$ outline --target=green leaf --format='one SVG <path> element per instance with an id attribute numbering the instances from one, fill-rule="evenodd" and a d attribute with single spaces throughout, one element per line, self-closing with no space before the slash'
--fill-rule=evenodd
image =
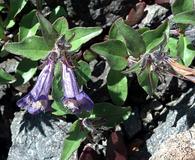
<path id="1" fill-rule="evenodd" d="M 110 26 L 109 35 L 109 39 L 116 39 L 121 41 L 125 43 L 125 40 L 122 34 L 120 34 L 119 29 L 116 24 L 117 23 L 113 23 L 111 27 Z M 118 21 L 121 20 L 123 19 L 119 19 Z"/>
<path id="2" fill-rule="evenodd" d="M 182 12 L 188 11 L 193 9 L 193 0 L 175 0 L 174 4 L 172 6 L 172 11 L 174 15 L 175 15 Z"/>
<path id="3" fill-rule="evenodd" d="M 3 39 L 4 35 L 4 29 L 2 25 L 0 23 L 0 39 Z"/>
<path id="4" fill-rule="evenodd" d="M 122 105 L 125 101 L 127 97 L 128 93 L 128 84 L 127 77 L 119 72 L 118 71 L 110 70 L 110 71 L 107 77 L 107 84 L 108 90 L 113 102 L 117 105 Z"/>
<path id="5" fill-rule="evenodd" d="M 88 131 L 83 127 L 82 126 L 81 121 L 78 120 L 74 122 L 70 130 L 69 135 L 64 141 L 63 149 L 61 157 L 61 160 L 68 160 L 75 150 L 76 151 L 78 149 L 82 141 L 87 137 Z"/>
<path id="6" fill-rule="evenodd" d="M 190 41 L 185 37 L 181 35 L 179 38 L 178 42 L 177 51 L 178 55 L 182 60 L 185 65 L 188 66 L 191 64 L 195 56 L 195 49 L 192 47 L 190 47 L 191 45 Z"/>
<path id="7" fill-rule="evenodd" d="M 158 78 L 156 74 L 152 71 L 151 70 L 149 67 L 146 67 L 139 75 L 137 72 L 137 76 L 139 84 L 147 93 L 150 96 L 152 96 L 154 93 L 158 84 Z"/>
<path id="8" fill-rule="evenodd" d="M 77 81 L 78 81 L 80 86 L 86 84 L 89 79 L 90 79 L 91 75 L 91 70 L 89 66 L 89 64 L 84 61 L 80 60 L 78 63 L 77 67 L 76 65 L 76 69 Z"/>
<path id="9" fill-rule="evenodd" d="M 186 24 L 190 25 L 188 24 L 195 25 L 195 10 L 192 10 L 190 11 L 183 12 L 178 14 L 173 17 L 173 21 L 176 23 Z"/>
<path id="10" fill-rule="evenodd" d="M 140 65 L 141 67 L 140 62 L 141 61 L 137 62 L 136 62 L 130 66 L 129 65 L 129 69 L 128 67 L 125 71 L 122 72 L 126 74 L 135 73 L 140 73 L 141 69 Z"/>
<path id="11" fill-rule="evenodd" d="M 110 38 L 114 38 L 119 35 L 119 40 L 121 40 L 121 36 L 122 36 L 125 42 L 127 47 L 131 52 L 130 54 L 135 57 L 137 58 L 142 54 L 144 53 L 146 48 L 145 49 L 145 44 L 142 38 L 138 32 L 130 27 L 131 26 L 126 25 L 122 19 L 121 17 L 120 19 L 116 20 L 114 25 L 118 29 L 111 29 L 114 30 L 110 32 L 109 35 Z"/>
<path id="12" fill-rule="evenodd" d="M 54 115 L 58 116 L 62 116 L 68 113 L 68 111 L 62 104 L 62 103 L 55 101 L 51 104 L 53 105 L 51 107 L 55 110 L 51 113 Z"/>
<path id="13" fill-rule="evenodd" d="M 30 80 L 36 72 L 37 70 L 37 63 L 36 61 L 32 61 L 28 59 L 23 59 L 19 64 L 17 67 L 16 71 L 16 75 L 15 75 L 17 79 L 17 81 L 13 84 L 16 86 L 23 84 L 24 84 Z"/>
<path id="14" fill-rule="evenodd" d="M 14 20 L 11 20 L 9 22 L 6 23 L 5 21 L 5 24 L 7 24 L 6 29 L 8 29 L 12 27 L 15 25 L 15 21 Z M 8 24 L 7 23 L 8 23 Z"/>
<path id="15" fill-rule="evenodd" d="M 161 43 L 164 39 L 166 35 L 166 33 L 168 30 L 168 21 L 166 21 L 166 22 L 162 24 L 157 28 L 153 30 L 151 30 L 144 32 L 142 36 L 143 36 L 143 39 L 146 45 L 146 51 L 147 53 L 151 51 L 151 50 L 155 48 L 159 45 L 161 44 Z"/>
<path id="16" fill-rule="evenodd" d="M 4 84 L 13 83 L 15 81 L 15 77 L 14 77 L 11 75 L 7 73 L 1 68 L 0 69 L 0 84 Z"/>
<path id="17" fill-rule="evenodd" d="M 177 47 L 178 39 L 170 37 L 169 39 L 166 47 L 169 49 L 169 53 L 172 57 L 176 57 L 177 55 Z"/>
<path id="18" fill-rule="evenodd" d="M 3 46 L 0 52 L 0 58 L 7 56 L 9 54 L 4 48 L 4 46 Z"/>
<path id="19" fill-rule="evenodd" d="M 140 28 L 137 30 L 139 34 L 143 34 L 145 32 L 151 30 L 147 27 L 142 27 L 144 28 Z"/>
<path id="20" fill-rule="evenodd" d="M 66 35 L 68 31 L 68 24 L 67 20 L 63 17 L 61 17 L 57 19 L 53 24 L 54 29 L 58 32 L 59 35 Z"/>
<path id="21" fill-rule="evenodd" d="M 37 11 L 33 10 L 32 11 L 23 17 L 20 24 L 19 33 L 19 41 L 23 40 L 25 38 L 30 37 L 35 35 L 38 29 L 40 24 L 39 24 L 35 14 L 36 12 Z"/>
<path id="22" fill-rule="evenodd" d="M 96 54 L 90 50 L 86 50 L 83 54 L 83 57 L 85 61 L 89 62 L 95 59 L 96 59 L 97 55 L 98 54 Z"/>
<path id="23" fill-rule="evenodd" d="M 73 35 L 75 34 L 75 35 L 72 40 L 71 42 L 72 48 L 71 46 L 71 51 L 75 51 L 75 52 L 79 50 L 82 44 L 83 44 L 87 42 L 91 39 L 95 37 L 101 33 L 102 31 L 103 30 L 99 27 L 76 27 L 74 28 L 73 28 L 69 30 L 67 38 L 69 38 Z"/>
<path id="24" fill-rule="evenodd" d="M 24 40 L 20 42 L 15 42 L 6 44 L 5 46 L 5 50 L 13 54 L 22 56 L 26 58 L 28 58 L 34 61 L 38 60 L 43 59 L 48 55 L 49 50 L 51 50 L 51 48 L 48 48 L 48 47 L 43 38 L 41 37 L 35 36 L 31 36 L 33 37 L 29 37 Z"/>
<path id="25" fill-rule="evenodd" d="M 52 88 L 52 96 L 54 100 L 53 104 L 52 105 L 53 110 L 54 108 L 54 112 L 52 112 L 52 114 L 57 115 L 62 115 L 70 113 L 68 109 L 64 107 L 63 102 L 62 104 L 62 100 L 64 96 L 62 87 L 62 83 L 61 66 L 60 62 L 58 62 L 55 67 L 54 74 L 54 76 Z"/>
<path id="26" fill-rule="evenodd" d="M 5 23 L 6 23 L 7 28 L 9 28 L 14 27 L 12 26 L 16 23 L 13 21 L 13 19 L 17 14 L 21 12 L 21 11 L 24 7 L 26 4 L 28 0 L 17 0 L 17 4 L 15 0 L 10 0 L 10 5 L 8 17 Z"/>
<path id="27" fill-rule="evenodd" d="M 5 7 L 6 6 L 2 3 L 0 3 L 0 11 L 2 11 Z"/>
<path id="28" fill-rule="evenodd" d="M 67 15 L 67 13 L 62 6 L 58 6 L 54 9 L 53 9 L 49 17 L 50 22 L 54 22 L 57 18 L 64 16 L 65 18 Z"/>
<path id="29" fill-rule="evenodd" d="M 106 103 L 96 103 L 92 111 L 91 118 L 103 118 L 105 122 L 104 126 L 105 125 L 107 127 L 113 127 L 125 120 L 130 116 L 131 111 L 130 107 L 122 107 L 113 105 L 109 103 L 105 102 Z"/>
<path id="30" fill-rule="evenodd" d="M 52 25 L 41 13 L 37 12 L 36 14 L 41 27 L 41 30 L 44 38 L 47 43 L 48 46 L 52 48 L 53 48 L 56 41 L 59 36 L 57 32 Z"/>
<path id="31" fill-rule="evenodd" d="M 96 53 L 100 55 L 105 57 L 107 60 L 111 68 L 111 69 L 116 70 L 123 70 L 127 65 L 127 61 L 126 57 L 128 56 L 127 51 L 125 45 L 121 41 L 117 40 L 109 40 L 109 41 L 98 43 L 91 46 L 91 50 Z"/>
<path id="32" fill-rule="evenodd" d="M 61 70 L 61 66 L 60 62 L 58 62 L 55 67 L 54 76 L 52 89 L 52 93 L 53 99 L 57 101 L 57 102 L 62 100 L 62 99 L 64 95 L 63 94 L 62 84 L 61 80 L 62 82 L 62 77 L 61 72 L 62 74 Z"/>

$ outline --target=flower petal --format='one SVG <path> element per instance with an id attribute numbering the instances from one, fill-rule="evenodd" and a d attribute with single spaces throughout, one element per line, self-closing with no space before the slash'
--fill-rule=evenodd
<path id="1" fill-rule="evenodd" d="M 79 108 L 82 110 L 84 110 L 88 111 L 92 110 L 92 109 L 94 105 L 94 104 L 90 97 L 83 91 L 81 92 L 76 96 L 76 100 L 77 100 L 79 104 Z"/>
<path id="2" fill-rule="evenodd" d="M 39 96 L 44 95 L 48 95 L 51 87 L 52 83 L 54 68 L 54 62 L 50 60 L 48 63 L 43 69 L 38 77 L 37 81 L 35 85 L 31 91 L 32 92 L 30 92 L 35 99 L 38 99 Z"/>
<path id="3" fill-rule="evenodd" d="M 73 98 L 77 95 L 79 94 L 79 90 L 78 85 L 76 81 L 76 79 L 73 71 L 72 68 L 67 67 L 67 65 L 62 62 L 62 84 L 64 92 L 64 97 L 69 98 Z"/>
<path id="4" fill-rule="evenodd" d="M 80 107 L 79 109 L 79 105 L 77 101 L 78 100 L 76 100 L 72 98 L 64 98 L 63 101 L 64 106 L 68 108 L 72 113 L 77 114 L 81 112 Z"/>
<path id="5" fill-rule="evenodd" d="M 37 81 L 35 85 L 31 91 L 25 96 L 17 102 L 18 107 L 24 108 L 25 109 L 31 114 L 37 114 L 41 112 L 41 111 L 45 111 L 50 110 L 48 96 L 52 83 L 54 68 L 54 61 L 50 59 L 49 59 L 46 65 L 43 69 L 38 77 Z"/>
<path id="6" fill-rule="evenodd" d="M 16 102 L 18 103 L 16 103 L 18 107 L 23 108 L 25 108 L 25 106 L 29 105 L 30 101 L 31 103 L 31 99 L 32 99 L 30 94 L 28 94 L 22 98 L 21 99 Z"/>

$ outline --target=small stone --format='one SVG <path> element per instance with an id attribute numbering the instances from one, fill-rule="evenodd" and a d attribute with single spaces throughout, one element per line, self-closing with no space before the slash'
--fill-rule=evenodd
<path id="1" fill-rule="evenodd" d="M 147 112 L 146 117 L 142 118 L 143 122 L 148 123 L 150 123 L 153 119 L 153 117 L 151 113 L 149 112 Z"/>
<path id="2" fill-rule="evenodd" d="M 19 63 L 19 61 L 15 59 L 7 59 L 7 60 L 0 64 L 0 68 L 3 68 L 6 72 L 10 73 L 15 72 L 17 67 Z"/>

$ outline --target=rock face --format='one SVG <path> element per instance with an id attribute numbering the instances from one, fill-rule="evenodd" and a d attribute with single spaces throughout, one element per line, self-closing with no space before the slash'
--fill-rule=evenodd
<path id="1" fill-rule="evenodd" d="M 145 9 L 146 14 L 147 13 L 145 17 L 139 25 L 139 27 L 149 26 L 150 27 L 161 22 L 165 19 L 166 15 L 167 14 L 169 10 L 159 5 L 155 4 L 153 5 L 147 5 Z"/>
<path id="2" fill-rule="evenodd" d="M 155 152 L 155 154 L 149 159 L 152 160 L 194 160 L 195 158 L 195 124 L 190 130 L 174 135 L 169 138 L 164 142 L 161 144 L 159 150 Z"/>
<path id="3" fill-rule="evenodd" d="M 15 117 L 11 125 L 12 141 L 12 145 L 9 152 L 8 159 L 9 160 L 56 160 L 60 159 L 61 152 L 64 138 L 65 138 L 69 128 L 70 128 L 71 123 L 64 122 L 64 121 L 52 118 L 51 115 L 43 114 L 38 115 L 36 116 L 32 116 L 23 112 L 19 112 L 15 114 Z"/>
<path id="4" fill-rule="evenodd" d="M 191 88 L 187 91 L 188 92 L 182 94 L 179 98 L 174 101 L 173 101 L 166 105 L 168 114 L 165 111 L 164 115 L 165 119 L 163 120 L 162 118 L 162 122 L 155 130 L 154 128 L 154 132 L 152 135 L 147 141 L 147 146 L 148 150 L 152 155 L 157 151 L 158 151 L 162 143 L 167 140 L 170 136 L 175 135 L 181 132 L 185 131 L 190 128 L 195 121 L 195 87 Z M 171 147 L 167 145 L 168 149 Z"/>
<path id="5" fill-rule="evenodd" d="M 92 26 L 99 25 L 103 27 L 110 26 L 116 18 L 123 17 L 125 17 L 128 13 L 132 4 L 136 4 L 134 3 L 138 1 L 136 0 L 130 0 L 132 1 L 126 0 L 65 0 L 64 2 L 69 16 L 77 21 L 78 21 L 79 25 L 88 26 Z"/>

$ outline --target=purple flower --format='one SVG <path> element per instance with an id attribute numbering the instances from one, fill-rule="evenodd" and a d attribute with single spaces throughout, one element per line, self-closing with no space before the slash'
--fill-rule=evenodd
<path id="1" fill-rule="evenodd" d="M 79 88 L 73 71 L 71 67 L 67 66 L 68 65 L 62 62 L 62 84 L 64 93 L 63 102 L 64 106 L 71 110 L 74 113 L 79 113 L 83 110 L 89 111 L 93 108 L 94 104 L 93 102 L 87 94 L 83 91 L 79 90 Z"/>
<path id="2" fill-rule="evenodd" d="M 50 106 L 48 97 L 52 83 L 53 77 L 54 67 L 55 63 L 53 59 L 52 58 L 48 58 L 48 59 L 46 62 L 46 64 L 38 77 L 37 81 L 35 85 L 31 91 L 28 94 L 18 101 L 17 102 L 18 107 L 24 108 L 25 109 L 31 114 L 37 114 L 41 112 L 42 111 L 46 111 L 50 110 Z"/>

